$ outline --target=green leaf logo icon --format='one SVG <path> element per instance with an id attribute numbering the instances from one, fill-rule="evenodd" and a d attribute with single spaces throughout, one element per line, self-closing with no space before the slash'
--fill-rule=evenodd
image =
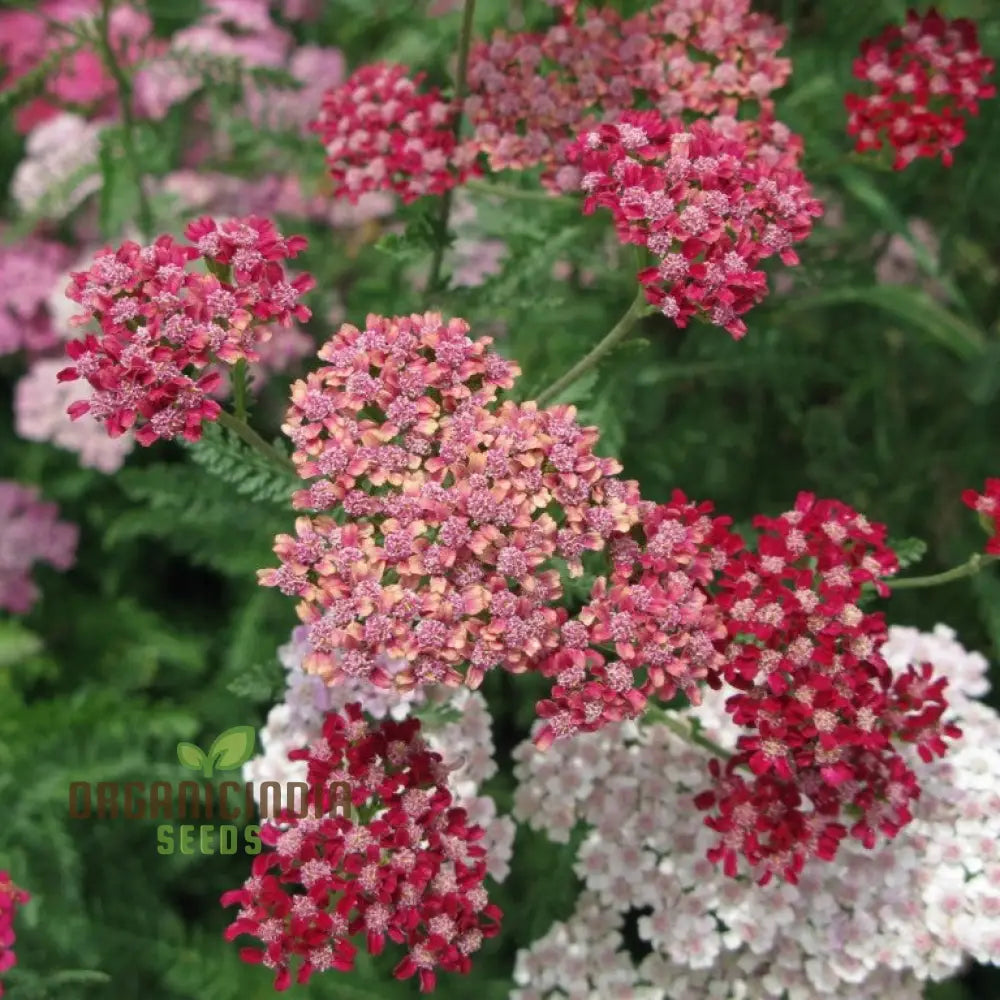
<path id="1" fill-rule="evenodd" d="M 206 757 L 203 751 L 193 743 L 183 741 L 177 744 L 177 753 L 179 761 L 184 767 L 198 771 L 202 770 L 207 761 Z"/>
<path id="2" fill-rule="evenodd" d="M 238 769 L 251 758 L 254 752 L 256 737 L 254 726 L 244 725 L 230 728 L 221 733 L 213 742 L 207 754 L 194 744 L 189 742 L 180 742 L 177 747 L 178 761 L 186 768 L 198 771 L 206 778 L 211 778 L 215 770 L 228 771 Z"/>

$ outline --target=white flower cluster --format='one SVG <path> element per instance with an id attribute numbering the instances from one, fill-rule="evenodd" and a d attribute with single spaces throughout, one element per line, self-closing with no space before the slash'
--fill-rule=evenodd
<path id="1" fill-rule="evenodd" d="M 26 155 L 20 162 L 11 181 L 11 194 L 23 213 L 40 215 L 52 219 L 61 219 L 102 186 L 98 168 L 100 123 L 89 122 L 75 114 L 61 113 L 35 127 L 27 140 Z"/>
<path id="2" fill-rule="evenodd" d="M 893 626 L 883 652 L 893 668 L 928 661 L 949 678 L 950 715 L 964 731 L 945 758 L 928 765 L 912 756 L 923 790 L 913 821 L 891 842 L 869 852 L 854 841 L 845 843 L 834 862 L 808 864 L 797 887 L 777 881 L 765 886 L 726 877 L 704 858 L 713 839 L 691 797 L 706 786 L 708 752 L 689 744 L 662 725 L 626 726 L 557 743 L 544 755 L 526 743 L 515 752 L 519 785 L 513 814 L 562 843 L 579 820 L 591 827 L 577 854 L 576 871 L 586 886 L 573 916 L 518 955 L 512 1000 L 773 1000 L 921 1000 L 924 980 L 950 978 L 970 959 L 1000 963 L 1000 716 L 974 699 L 987 691 L 987 660 L 962 648 L 949 628 L 939 625 L 932 634 Z M 705 705 L 689 711 L 717 743 L 733 746 L 735 731 L 724 711 L 725 693 L 706 692 Z M 624 950 L 622 931 L 630 913 L 648 955 L 635 965 Z"/>
<path id="3" fill-rule="evenodd" d="M 279 649 L 279 659 L 288 672 L 285 700 L 270 710 L 266 726 L 259 733 L 263 754 L 246 763 L 243 772 L 244 780 L 255 784 L 255 792 L 264 781 L 305 781 L 306 763 L 288 760 L 288 751 L 309 746 L 320 734 L 325 714 L 357 700 L 371 717 L 402 720 L 418 707 L 426 710 L 422 731 L 430 749 L 440 754 L 453 769 L 448 784 L 457 805 L 466 809 L 471 822 L 478 823 L 487 832 L 481 843 L 487 851 L 489 875 L 501 882 L 508 875 L 516 825 L 510 817 L 498 815 L 493 797 L 480 794 L 480 786 L 496 772 L 490 716 L 483 696 L 466 688 L 433 690 L 421 689 L 406 693 L 383 690 L 349 677 L 331 688 L 302 669 L 302 663 L 309 650 L 306 627 L 295 628 L 290 642 Z M 442 709 L 442 720 L 433 718 Z"/>

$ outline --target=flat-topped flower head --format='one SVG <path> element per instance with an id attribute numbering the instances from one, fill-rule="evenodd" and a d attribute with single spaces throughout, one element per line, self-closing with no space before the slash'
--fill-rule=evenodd
<path id="1" fill-rule="evenodd" d="M 982 53 L 975 23 L 963 18 L 948 21 L 932 8 L 922 15 L 910 9 L 904 25 L 888 25 L 878 37 L 862 42 L 861 54 L 853 63 L 853 75 L 870 86 L 865 94 L 846 94 L 845 105 L 849 113 L 848 134 L 856 137 L 856 152 L 882 149 L 887 144 L 894 150 L 893 169 L 902 170 L 919 157 L 939 157 L 947 167 L 953 163 L 953 150 L 965 140 L 966 117 L 978 115 L 979 101 L 995 96 L 996 88 L 990 81 L 996 64 Z"/>
<path id="2" fill-rule="evenodd" d="M 777 123 L 698 120 L 687 126 L 680 118 L 663 119 L 657 112 L 625 112 L 618 121 L 584 133 L 566 154 L 579 168 L 587 215 L 602 207 L 611 211 L 620 241 L 648 248 L 657 262 L 637 275 L 649 302 L 683 329 L 693 315 L 726 329 L 737 340 L 746 334 L 746 325 L 741 317 L 767 294 L 767 280 L 758 264 L 775 254 L 789 267 L 799 263 L 793 246 L 808 236 L 814 219 L 823 212 L 795 161 L 795 149 L 786 145 L 792 136 Z"/>
<path id="3" fill-rule="evenodd" d="M 418 719 L 366 721 L 358 703 L 351 703 L 341 712 L 328 712 L 319 738 L 309 747 L 291 751 L 289 759 L 306 762 L 308 786 L 317 790 L 323 808 L 300 815 L 286 811 L 261 829 L 261 840 L 272 849 L 256 857 L 245 885 L 222 896 L 222 905 L 241 907 L 225 935 L 230 941 L 243 934 L 259 938 L 262 947 L 241 949 L 241 957 L 275 971 L 275 989 L 284 990 L 293 982 L 306 983 L 316 971 L 353 971 L 357 947 L 350 939 L 362 934 L 369 954 L 380 955 L 388 942 L 406 949 L 394 972 L 398 979 L 418 977 L 421 991 L 432 991 L 439 971 L 466 974 L 481 943 L 499 932 L 500 908 L 490 903 L 483 884 L 487 874 L 486 851 L 479 843 L 486 831 L 470 822 L 464 808 L 454 806 L 447 784 L 449 769 L 440 755 L 427 749 Z M 333 783 L 348 783 L 353 808 L 351 817 L 336 814 Z"/>
<path id="4" fill-rule="evenodd" d="M 424 196 L 444 193 L 476 171 L 474 151 L 456 143 L 455 127 L 456 108 L 442 97 L 436 88 L 422 89 L 423 74 L 410 78 L 407 67 L 387 64 L 364 65 L 342 84 L 326 93 L 319 116 L 311 126 L 325 145 L 329 171 L 334 183 L 333 197 L 344 197 L 355 203 L 369 191 L 395 191 L 405 204 Z"/>
<path id="5" fill-rule="evenodd" d="M 497 402 L 498 391 L 511 387 L 518 368 L 489 349 L 489 338 L 469 339 L 467 323 L 430 314 L 408 317 L 369 317 L 365 331 L 346 325 L 318 354 L 327 364 L 294 385 L 285 431 L 294 445 L 293 461 L 311 485 L 294 496 L 296 508 L 321 512 L 343 509 L 344 524 L 325 514 L 297 519 L 295 535 L 279 535 L 274 547 L 282 566 L 260 572 L 261 583 L 300 599 L 299 615 L 310 627 L 311 656 L 306 667 L 334 683 L 341 676 L 362 676 L 401 687 L 432 682 L 478 686 L 487 671 L 499 666 L 516 673 L 530 669 L 559 645 L 562 620 L 560 567 L 579 575 L 583 553 L 599 550 L 632 527 L 638 515 L 638 486 L 618 480 L 619 463 L 593 454 L 598 431 L 578 425 L 573 407 Z M 383 657 L 406 661 L 408 668 L 388 679 L 378 663 Z"/>
<path id="6" fill-rule="evenodd" d="M 916 776 L 899 751 L 902 744 L 912 744 L 925 762 L 942 755 L 959 730 L 944 720 L 946 679 L 933 677 L 929 665 L 913 666 L 895 675 L 879 651 L 887 637 L 884 617 L 859 607 L 863 587 L 871 584 L 882 597 L 890 593 L 883 579 L 897 572 L 898 560 L 885 543 L 886 530 L 844 504 L 801 493 L 793 509 L 777 518 L 756 517 L 753 525 L 760 532 L 755 550 L 738 550 L 722 570 L 718 599 L 729 635 L 716 643 L 724 658 L 720 676 L 734 692 L 726 702 L 726 711 L 745 732 L 736 740 L 736 752 L 724 766 L 713 760 L 714 788 L 698 797 L 699 808 L 714 810 L 705 822 L 721 836 L 709 856 L 734 875 L 742 855 L 762 882 L 776 874 L 795 882 L 807 857 L 832 858 L 848 834 L 870 848 L 880 834 L 891 839 L 912 819 L 912 803 L 920 793 Z"/>
<path id="7" fill-rule="evenodd" d="M 492 169 L 521 169 L 541 165 L 543 184 L 555 193 L 577 190 L 580 174 L 565 154 L 580 131 L 615 118 L 641 104 L 657 109 L 663 116 L 735 114 L 747 105 L 764 114 L 771 111 L 770 93 L 789 78 L 790 61 L 777 56 L 785 31 L 764 15 L 750 13 L 748 0 L 667 0 L 627 19 L 609 7 L 576 9 L 576 4 L 561 4 L 561 21 L 543 33 L 496 34 L 489 40 L 474 45 L 469 60 L 470 95 L 464 108 L 475 129 L 469 146 L 487 155 Z"/>
<path id="8" fill-rule="evenodd" d="M 207 216 L 188 225 L 188 245 L 162 235 L 149 247 L 128 240 L 117 249 L 100 250 L 88 271 L 74 272 L 66 295 L 85 310 L 71 321 L 80 326 L 94 320 L 100 331 L 69 342 L 66 351 L 74 363 L 59 373 L 59 381 L 85 379 L 93 390 L 90 398 L 76 401 L 67 410 L 74 420 L 89 412 L 115 438 L 132 429 L 137 442 L 147 446 L 157 439 L 199 439 L 203 422 L 217 419 L 221 405 L 210 396 L 219 386 L 224 365 L 261 359 L 257 348 L 272 337 L 271 325 L 289 326 L 293 320 L 305 321 L 311 315 L 299 298 L 315 284 L 309 274 L 287 279 L 281 261 L 295 257 L 305 246 L 304 237 L 282 237 L 269 221 L 255 217 L 219 223 Z M 197 260 L 203 260 L 209 273 L 191 267 Z"/>

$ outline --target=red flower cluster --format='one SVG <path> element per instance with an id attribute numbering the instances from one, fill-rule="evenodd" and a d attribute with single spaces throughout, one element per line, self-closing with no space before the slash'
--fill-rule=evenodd
<path id="1" fill-rule="evenodd" d="M 695 315 L 726 329 L 736 339 L 746 334 L 746 324 L 739 318 L 767 294 L 766 276 L 756 265 L 776 253 L 788 266 L 799 263 L 793 245 L 809 235 L 813 218 L 822 214 L 822 205 L 812 197 L 809 185 L 794 163 L 794 154 L 775 151 L 766 158 L 749 154 L 748 143 L 720 131 L 712 121 L 698 120 L 688 127 L 679 119 L 662 119 L 656 112 L 628 112 L 615 125 L 607 124 L 579 139 L 567 155 L 581 165 L 586 214 L 601 206 L 611 210 L 620 241 L 647 247 L 660 261 L 639 274 L 647 299 L 682 328 Z M 756 125 L 747 137 L 758 142 L 763 136 Z"/>
<path id="2" fill-rule="evenodd" d="M 359 703 L 352 703 L 341 714 L 333 712 L 326 716 L 321 737 L 311 748 L 290 752 L 289 759 L 308 761 L 308 785 L 328 790 L 333 782 L 350 782 L 353 804 L 373 814 L 364 824 L 341 816 L 298 815 L 288 811 L 261 829 L 261 840 L 273 849 L 254 858 L 251 875 L 242 888 L 223 894 L 222 906 L 240 905 L 239 913 L 225 933 L 228 941 L 245 934 L 257 937 L 265 947 L 241 949 L 242 959 L 276 970 L 275 989 L 289 988 L 297 964 L 296 982 L 307 983 L 314 971 L 352 971 L 357 948 L 349 938 L 364 932 L 369 953 L 380 955 L 387 940 L 405 946 L 407 953 L 394 970 L 397 978 L 419 977 L 421 992 L 434 989 L 436 970 L 468 973 L 471 954 L 499 931 L 500 909 L 489 902 L 483 883 L 486 877 L 482 827 L 470 824 L 465 809 L 454 807 L 446 783 L 449 770 L 438 754 L 428 751 L 420 735 L 420 720 L 365 722 Z"/>
<path id="3" fill-rule="evenodd" d="M 366 191 L 392 190 L 408 203 L 426 195 L 443 193 L 476 171 L 474 150 L 457 146 L 454 125 L 457 109 L 434 88 L 422 93 L 418 88 L 424 76 L 408 77 L 406 66 L 378 64 L 362 67 L 345 82 L 325 95 L 319 117 L 310 127 L 319 134 L 326 148 L 328 168 L 335 184 L 334 197 L 346 197 L 355 204 Z"/>
<path id="4" fill-rule="evenodd" d="M 721 836 L 708 857 L 735 875 L 742 854 L 764 883 L 777 873 L 794 883 L 807 857 L 832 858 L 847 832 L 871 848 L 879 831 L 891 838 L 912 819 L 909 805 L 919 794 L 918 782 L 893 743 L 914 743 L 925 761 L 945 752 L 944 738 L 961 735 L 955 726 L 943 723 L 945 679 L 932 680 L 929 666 L 895 677 L 879 651 L 888 634 L 882 615 L 863 611 L 857 604 L 866 583 L 884 597 L 889 589 L 880 579 L 898 571 L 897 559 L 885 545 L 885 530 L 838 501 L 820 501 L 803 492 L 792 510 L 776 518 L 756 517 L 754 524 L 761 532 L 756 551 L 737 552 L 722 571 L 718 600 L 729 634 L 718 646 L 724 654 L 723 679 L 739 692 L 726 703 L 735 723 L 751 731 L 738 739 L 737 751 L 724 768 L 712 761 L 715 787 L 697 797 L 698 808 L 716 810 L 705 822 Z M 738 772 L 748 766 L 752 778 Z"/>
<path id="5" fill-rule="evenodd" d="M 877 38 L 864 41 L 853 67 L 854 77 L 873 85 L 874 91 L 864 95 L 848 94 L 844 102 L 849 113 L 848 134 L 857 136 L 856 151 L 878 150 L 887 142 L 895 150 L 894 169 L 901 170 L 917 158 L 941 156 L 944 165 L 953 163 L 952 150 L 965 140 L 965 114 L 978 114 L 978 101 L 994 96 L 997 88 L 988 81 L 996 65 L 981 52 L 975 24 L 967 19 L 947 20 L 931 8 L 924 16 L 909 10 L 904 26 L 890 25 Z"/>
<path id="6" fill-rule="evenodd" d="M 542 671 L 557 679 L 549 698 L 538 704 L 538 715 L 548 721 L 534 739 L 540 748 L 579 732 L 592 732 L 612 722 L 638 717 L 651 697 L 667 702 L 681 691 L 696 705 L 700 699 L 698 682 L 717 677 L 725 659 L 715 645 L 728 634 L 719 609 L 707 589 L 728 558 L 743 542 L 727 529 L 732 519 L 709 516 L 713 505 L 690 503 L 679 490 L 667 505 L 644 504 L 640 524 L 641 542 L 632 537 L 617 538 L 611 545 L 613 568 L 610 578 L 597 578 L 589 601 L 577 618 L 562 625 L 563 647 L 547 660 Z"/>
<path id="7" fill-rule="evenodd" d="M 101 250 L 88 271 L 75 273 L 66 294 L 86 311 L 73 319 L 79 326 L 94 318 L 101 331 L 70 342 L 66 349 L 74 364 L 59 373 L 60 382 L 84 377 L 95 390 L 90 399 L 74 403 L 68 411 L 75 420 L 89 411 L 115 438 L 134 426 L 136 439 L 143 445 L 180 436 L 197 441 L 203 421 L 216 419 L 221 407 L 208 396 L 220 384 L 219 362 L 258 361 L 257 346 L 271 338 L 270 324 L 290 325 L 292 319 L 307 320 L 311 313 L 298 299 L 315 284 L 309 274 L 287 281 L 281 262 L 297 255 L 307 245 L 303 236 L 282 237 L 269 221 L 253 217 L 219 224 L 207 217 L 186 227 L 187 245 L 165 234 L 145 248 L 129 240 L 116 250 Z M 203 257 L 210 273 L 194 272 L 188 265 Z"/>
<path id="8" fill-rule="evenodd" d="M 13 924 L 18 908 L 30 899 L 30 894 L 14 885 L 8 872 L 0 869 L 0 973 L 8 970 L 16 964 L 16 956 L 13 948 L 15 941 Z M 0 997 L 4 992 L 4 985 L 0 981 Z"/>
<path id="9" fill-rule="evenodd" d="M 685 113 L 734 115 L 747 102 L 755 103 L 763 113 L 771 113 L 770 92 L 786 83 L 791 62 L 775 55 L 784 41 L 784 30 L 766 16 L 750 13 L 748 0 L 665 0 L 627 20 L 612 9 L 585 10 L 578 25 L 574 4 L 564 4 L 560 22 L 543 34 L 497 34 L 489 41 L 475 45 L 470 55 L 469 76 L 470 95 L 464 108 L 474 126 L 473 148 L 487 154 L 492 170 L 543 165 L 543 183 L 555 192 L 578 190 L 579 171 L 567 162 L 566 152 L 581 129 L 592 123 L 613 119 L 644 101 L 668 117 Z"/>
<path id="10" fill-rule="evenodd" d="M 259 572 L 260 582 L 301 598 L 298 614 L 309 626 L 313 650 L 304 667 L 333 683 L 343 673 L 401 687 L 432 683 L 479 685 L 487 671 L 498 666 L 515 673 L 530 669 L 559 646 L 562 621 L 560 563 L 574 576 L 582 572 L 581 556 L 629 530 L 638 518 L 637 484 L 618 480 L 619 463 L 593 454 L 597 430 L 578 426 L 572 407 L 560 406 L 541 411 L 533 404 L 496 403 L 497 390 L 511 387 L 518 368 L 488 349 L 489 339 L 470 340 L 466 322 L 429 315 L 386 319 L 370 315 L 364 332 L 346 324 L 318 354 L 327 364 L 295 384 L 285 430 L 295 446 L 293 459 L 304 479 L 319 479 L 293 499 L 299 509 L 343 509 L 350 521 L 341 527 L 331 516 L 300 517 L 295 536 L 279 535 L 274 548 L 283 565 Z M 410 665 L 390 678 L 378 665 L 386 656 Z"/>
<path id="11" fill-rule="evenodd" d="M 986 545 L 985 551 L 992 555 L 1000 555 L 1000 479 L 991 478 L 986 480 L 983 494 L 971 489 L 962 492 L 962 499 L 965 504 L 978 513 L 984 526 L 990 533 L 990 537 Z"/>

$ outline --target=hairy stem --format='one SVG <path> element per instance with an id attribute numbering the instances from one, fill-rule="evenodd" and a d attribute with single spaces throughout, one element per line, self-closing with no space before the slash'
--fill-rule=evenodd
<path id="1" fill-rule="evenodd" d="M 632 330 L 639 318 L 646 314 L 648 307 L 641 287 L 627 311 L 618 322 L 590 352 L 553 383 L 541 392 L 535 399 L 541 407 L 556 398 L 566 389 L 592 368 Z"/>
<path id="2" fill-rule="evenodd" d="M 99 38 L 103 61 L 117 86 L 122 118 L 122 138 L 124 151 L 138 196 L 138 226 L 143 239 L 148 242 L 153 236 L 154 223 L 152 209 L 144 187 L 144 172 L 135 144 L 135 121 L 132 110 L 132 88 L 130 80 L 118 61 L 112 44 L 110 30 L 110 18 L 113 0 L 103 0 L 99 22 Z"/>
<path id="3" fill-rule="evenodd" d="M 454 96 L 455 112 L 453 131 L 456 141 L 460 138 L 463 116 L 463 105 L 467 87 L 467 74 L 469 53 L 471 45 L 472 27 L 475 9 L 475 0 L 465 0 L 459 44 Z M 437 244 L 435 248 L 426 290 L 428 296 L 434 295 L 441 286 L 442 270 L 447 241 L 448 226 L 453 200 L 453 192 L 450 188 L 442 196 L 437 223 Z"/>
<path id="4" fill-rule="evenodd" d="M 649 704 L 646 709 L 643 718 L 655 724 L 661 724 L 686 741 L 709 751 L 723 760 L 728 760 L 733 756 L 731 752 L 715 742 L 696 731 L 692 725 L 658 706 Z"/>
<path id="5" fill-rule="evenodd" d="M 243 420 L 223 410 L 218 415 L 219 424 L 234 433 L 245 443 L 264 457 L 281 471 L 298 475 L 293 463 L 269 444 Z"/>
<path id="6" fill-rule="evenodd" d="M 931 587 L 976 575 L 987 565 L 995 561 L 998 557 L 975 553 L 964 563 L 947 571 L 927 576 L 902 578 L 897 580 L 886 579 L 882 581 L 893 590 Z"/>

